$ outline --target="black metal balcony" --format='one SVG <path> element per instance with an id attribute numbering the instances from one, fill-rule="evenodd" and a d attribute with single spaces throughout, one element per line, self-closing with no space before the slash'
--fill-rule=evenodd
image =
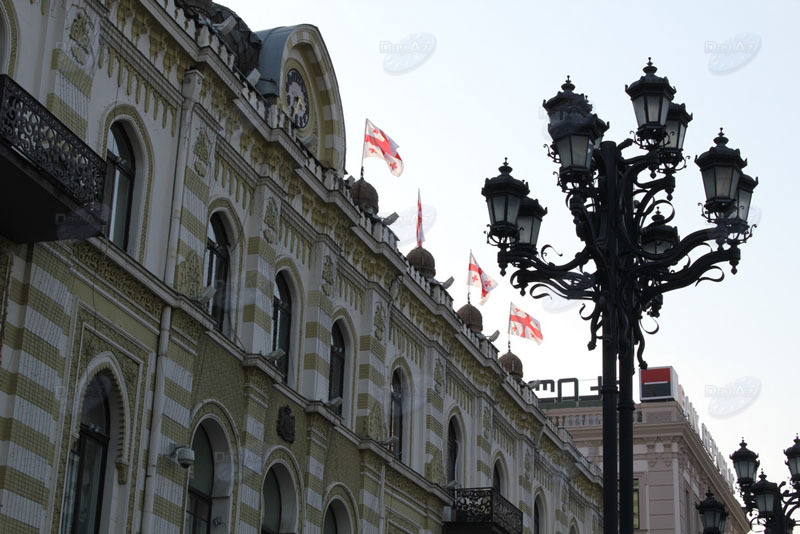
<path id="1" fill-rule="evenodd" d="M 455 521 L 445 522 L 443 534 L 521 534 L 523 530 L 523 513 L 502 496 L 499 491 L 493 488 L 465 488 L 454 490 L 454 501 Z"/>
<path id="2" fill-rule="evenodd" d="M 27 243 L 89 237 L 100 234 L 105 223 L 102 208 L 106 165 L 104 160 L 40 103 L 7 75 L 0 75 L 0 234 L 18 243 Z"/>

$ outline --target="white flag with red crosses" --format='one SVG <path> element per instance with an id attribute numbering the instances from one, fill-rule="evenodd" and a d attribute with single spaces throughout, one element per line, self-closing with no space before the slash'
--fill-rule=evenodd
<path id="1" fill-rule="evenodd" d="M 365 128 L 365 134 L 362 160 L 368 157 L 375 157 L 384 160 L 390 168 L 390 172 L 395 176 L 400 176 L 403 171 L 403 162 L 397 150 L 398 145 L 367 118 Z"/>
<path id="2" fill-rule="evenodd" d="M 480 268 L 471 251 L 470 253 L 470 260 L 468 274 L 468 285 L 482 288 L 481 289 L 481 299 L 480 304 L 483 305 L 488 298 L 490 291 L 497 287 L 497 283 L 493 279 L 489 277 L 487 273 Z"/>
<path id="3" fill-rule="evenodd" d="M 519 336 L 528 339 L 534 340 L 537 344 L 541 344 L 543 338 L 540 323 L 530 315 L 526 313 L 516 306 L 512 302 L 510 306 L 509 329 L 509 334 Z"/>

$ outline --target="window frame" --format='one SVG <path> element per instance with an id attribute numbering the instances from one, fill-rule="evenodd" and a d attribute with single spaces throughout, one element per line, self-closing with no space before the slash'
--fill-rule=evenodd
<path id="1" fill-rule="evenodd" d="M 94 524 L 91 530 L 94 534 L 100 534 L 104 507 L 104 499 L 108 456 L 111 440 L 111 396 L 113 392 L 112 378 L 101 372 L 94 375 L 83 392 L 81 404 L 81 418 L 79 426 L 79 437 L 76 445 L 76 449 L 70 452 L 68 458 L 68 469 L 74 469 L 67 477 L 68 482 L 65 486 L 65 500 L 64 513 L 70 513 L 65 522 L 62 518 L 61 534 L 78 532 L 78 521 L 81 502 L 84 472 L 89 459 L 88 444 L 93 443 L 102 449 L 97 480 L 98 486 L 89 495 L 97 495 L 97 500 L 89 505 L 94 508 L 95 518 Z M 89 426 L 84 419 L 88 413 L 87 408 L 87 399 L 91 392 L 98 390 L 104 393 L 102 402 L 105 434 Z M 72 494 L 67 493 L 71 488 Z"/>
<path id="2" fill-rule="evenodd" d="M 205 287 L 215 287 L 215 292 L 208 304 L 209 312 L 214 319 L 216 328 L 225 334 L 229 332 L 228 299 L 228 286 L 230 281 L 231 263 L 230 239 L 220 212 L 215 212 L 209 218 L 204 259 L 204 271 L 203 275 Z"/>
<path id="3" fill-rule="evenodd" d="M 390 386 L 390 438 L 395 437 L 396 439 L 391 443 L 389 449 L 396 458 L 403 462 L 403 446 L 405 426 L 405 411 L 404 409 L 406 389 L 403 372 L 399 367 L 393 371 Z"/>
<path id="4" fill-rule="evenodd" d="M 106 148 L 107 173 L 104 194 L 104 203 L 108 209 L 108 220 L 104 228 L 104 232 L 109 241 L 126 252 L 130 252 L 131 246 L 131 223 L 133 219 L 133 202 L 137 186 L 136 155 L 131 138 L 121 120 L 112 123 L 108 132 L 108 140 Z M 116 201 L 119 196 L 119 179 L 121 173 L 128 181 L 127 192 L 128 192 L 123 236 L 120 243 L 114 237 L 115 229 Z M 112 141 L 118 152 L 128 152 L 117 154 L 111 150 Z M 129 160 L 129 165 L 125 165 L 125 157 Z"/>
<path id="5" fill-rule="evenodd" d="M 335 413 L 341 417 L 343 413 L 343 409 L 345 390 L 345 372 L 347 360 L 347 349 L 344 335 L 338 321 L 333 324 L 331 331 L 331 339 L 328 382 L 328 400 L 331 401 L 337 397 L 342 398 L 342 402 L 337 408 L 331 408 Z M 336 386 L 338 381 L 338 389 Z"/>
<path id="6" fill-rule="evenodd" d="M 290 358 L 293 316 L 293 301 L 290 286 L 284 271 L 276 272 L 273 300 L 272 331 L 272 350 L 281 349 L 286 353 L 272 363 L 283 373 L 283 383 L 288 383 L 289 375 L 289 366 Z M 285 329 L 285 346 L 279 346 L 279 332 L 283 324 L 281 319 L 288 323 Z"/>

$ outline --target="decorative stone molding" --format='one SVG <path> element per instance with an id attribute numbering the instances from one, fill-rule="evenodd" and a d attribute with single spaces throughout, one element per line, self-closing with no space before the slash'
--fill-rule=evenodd
<path id="1" fill-rule="evenodd" d="M 294 443 L 295 439 L 295 416 L 292 414 L 291 409 L 287 404 L 279 408 L 277 418 L 277 432 L 280 437 L 289 443 Z"/>

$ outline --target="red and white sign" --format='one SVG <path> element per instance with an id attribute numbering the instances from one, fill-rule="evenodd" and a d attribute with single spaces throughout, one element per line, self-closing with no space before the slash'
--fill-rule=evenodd
<path id="1" fill-rule="evenodd" d="M 678 392 L 678 380 L 677 375 L 673 367 L 654 367 L 640 370 L 640 398 L 642 402 L 671 399 L 677 401 L 679 397 Z"/>
<path id="2" fill-rule="evenodd" d="M 362 160 L 368 157 L 375 157 L 384 160 L 390 168 L 390 172 L 395 176 L 400 176 L 403 171 L 403 162 L 397 150 L 398 145 L 381 130 L 368 119 L 366 120 L 364 144 L 362 156 Z"/>
<path id="3" fill-rule="evenodd" d="M 483 305 L 488 298 L 490 291 L 497 287 L 497 283 L 484 271 L 480 268 L 471 251 L 470 254 L 470 261 L 468 271 L 468 279 L 467 286 L 481 287 L 481 299 L 480 304 Z"/>
<path id="4" fill-rule="evenodd" d="M 509 328 L 509 334 L 516 335 L 528 339 L 534 340 L 537 344 L 541 344 L 543 337 L 540 324 L 536 319 L 511 303 L 510 307 Z"/>

